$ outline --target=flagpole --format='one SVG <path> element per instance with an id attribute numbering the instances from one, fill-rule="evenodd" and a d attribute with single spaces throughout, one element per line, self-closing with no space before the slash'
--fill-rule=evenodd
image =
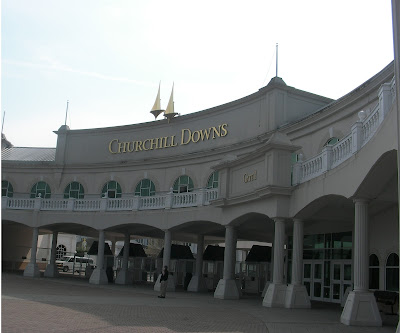
<path id="1" fill-rule="evenodd" d="M 2 124 L 1 134 L 3 134 L 3 130 L 4 126 L 5 115 L 6 111 L 4 109 Z"/>
<path id="2" fill-rule="evenodd" d="M 65 118 L 65 126 L 67 122 L 67 118 L 68 110 L 69 100 L 67 100 L 67 104 Z"/>

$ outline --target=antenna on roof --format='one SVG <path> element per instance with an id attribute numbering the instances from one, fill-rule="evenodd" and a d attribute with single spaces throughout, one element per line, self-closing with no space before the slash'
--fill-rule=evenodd
<path id="1" fill-rule="evenodd" d="M 1 134 L 3 134 L 3 129 L 4 125 L 5 115 L 6 111 L 4 110 L 2 123 Z"/>
<path id="2" fill-rule="evenodd" d="M 276 77 L 278 77 L 278 43 L 276 43 Z"/>
<path id="3" fill-rule="evenodd" d="M 69 100 L 67 100 L 67 104 L 65 118 L 65 124 L 64 124 L 65 126 L 67 122 L 67 118 L 68 110 Z"/>

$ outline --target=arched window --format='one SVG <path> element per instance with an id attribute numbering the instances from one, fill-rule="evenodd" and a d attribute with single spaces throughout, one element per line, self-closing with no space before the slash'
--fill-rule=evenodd
<path id="1" fill-rule="evenodd" d="M 379 261 L 378 257 L 374 254 L 371 254 L 369 258 L 369 289 L 379 289 Z"/>
<path id="2" fill-rule="evenodd" d="M 137 185 L 135 189 L 135 195 L 138 196 L 154 196 L 155 194 L 155 186 L 153 182 L 149 179 L 142 179 Z"/>
<path id="3" fill-rule="evenodd" d="M 13 197 L 13 188 L 10 182 L 5 180 L 3 180 L 2 183 L 2 196 L 5 197 Z"/>
<path id="4" fill-rule="evenodd" d="M 214 171 L 210 176 L 207 183 L 207 189 L 216 188 L 218 188 L 219 182 L 219 175 L 218 171 Z"/>
<path id="5" fill-rule="evenodd" d="M 398 291 L 399 289 L 399 256 L 395 253 L 391 253 L 388 257 L 386 263 L 386 290 L 391 291 Z"/>
<path id="6" fill-rule="evenodd" d="M 64 191 L 64 198 L 67 199 L 72 198 L 79 199 L 83 199 L 84 197 L 84 189 L 82 185 L 78 182 L 71 182 L 71 183 L 67 185 Z"/>
<path id="7" fill-rule="evenodd" d="M 102 196 L 106 196 L 109 198 L 121 198 L 122 191 L 119 183 L 115 181 L 110 181 L 106 184 L 105 184 L 102 190 Z"/>
<path id="8" fill-rule="evenodd" d="M 185 175 L 181 176 L 175 181 L 173 188 L 173 192 L 176 193 L 181 193 L 188 192 L 192 191 L 194 187 L 192 179 L 188 176 Z"/>
<path id="9" fill-rule="evenodd" d="M 335 137 L 331 137 L 333 138 L 328 139 L 326 143 L 325 142 L 324 147 L 329 145 L 333 145 L 336 144 L 339 140 L 339 139 Z"/>
<path id="10" fill-rule="evenodd" d="M 33 198 L 39 197 L 48 199 L 51 195 L 51 191 L 50 187 L 47 183 L 43 181 L 40 181 L 34 185 L 33 186 L 30 193 L 30 197 Z"/>
<path id="11" fill-rule="evenodd" d="M 61 244 L 57 246 L 56 251 L 56 260 L 60 260 L 62 257 L 66 255 L 66 246 L 65 246 Z"/>

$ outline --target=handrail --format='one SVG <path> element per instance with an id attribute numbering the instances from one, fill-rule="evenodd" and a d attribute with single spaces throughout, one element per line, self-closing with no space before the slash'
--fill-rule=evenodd
<path id="1" fill-rule="evenodd" d="M 381 86 L 378 93 L 379 101 L 367 117 L 364 111 L 358 112 L 359 120 L 351 128 L 351 132 L 334 145 L 324 147 L 323 151 L 307 160 L 303 161 L 301 159 L 293 165 L 292 187 L 317 177 L 341 164 L 361 149 L 374 135 L 393 104 L 395 99 L 395 81 L 393 77 L 390 83 L 386 83 Z"/>
<path id="2" fill-rule="evenodd" d="M 74 211 L 78 212 L 91 211 L 121 211 L 144 210 L 166 209 L 177 208 L 192 207 L 210 205 L 212 200 L 218 199 L 218 188 L 213 189 L 198 189 L 191 192 L 179 193 L 170 192 L 151 196 L 144 197 L 136 196 L 132 197 L 110 198 L 86 199 L 63 199 L 23 198 L 14 198 L 2 197 L 2 209 L 32 210 L 49 211 Z"/>

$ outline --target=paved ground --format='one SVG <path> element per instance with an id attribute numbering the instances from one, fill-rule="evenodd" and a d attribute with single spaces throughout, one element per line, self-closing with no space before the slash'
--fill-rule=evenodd
<path id="1" fill-rule="evenodd" d="M 16 274 L 2 273 L 2 333 L 88 332 L 103 333 L 138 332 L 142 333 L 201 332 L 234 332 L 285 333 L 335 333 L 374 332 L 395 333 L 398 316 L 383 316 L 384 326 L 380 328 L 365 328 L 349 327 L 339 323 L 341 308 L 337 305 L 318 303 L 313 303 L 313 308 L 306 310 L 273 309 L 262 307 L 260 297 L 248 296 L 236 301 L 214 299 L 212 294 L 196 294 L 180 291 L 167 293 L 167 299 L 159 299 L 150 286 L 120 286 L 111 284 L 106 286 L 89 285 L 87 280 L 76 278 L 26 278 Z"/>

